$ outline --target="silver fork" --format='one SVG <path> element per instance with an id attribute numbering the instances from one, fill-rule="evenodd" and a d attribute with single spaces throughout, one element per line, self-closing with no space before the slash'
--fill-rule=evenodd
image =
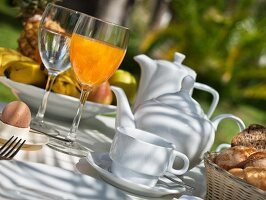
<path id="1" fill-rule="evenodd" d="M 191 193 L 196 189 L 194 188 L 193 187 L 188 185 L 183 182 L 176 179 L 175 178 L 165 174 L 163 177 L 164 177 L 176 184 L 185 188 L 187 192 Z"/>
<path id="2" fill-rule="evenodd" d="M 19 151 L 22 147 L 26 140 L 18 139 L 20 138 L 12 136 L 9 140 L 5 142 L 5 143 L 0 149 L 0 160 L 9 160 L 13 158 Z"/>

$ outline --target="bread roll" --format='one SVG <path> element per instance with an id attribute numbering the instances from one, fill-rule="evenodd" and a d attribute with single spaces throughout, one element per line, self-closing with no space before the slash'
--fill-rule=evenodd
<path id="1" fill-rule="evenodd" d="M 216 157 L 214 161 L 217 165 L 226 170 L 227 170 L 238 167 L 239 163 L 240 163 L 247 159 L 251 154 L 256 152 L 256 149 L 252 147 L 239 146 L 235 146 L 224 150 L 218 155 Z"/>
<path id="2" fill-rule="evenodd" d="M 266 127 L 256 124 L 252 124 L 234 137 L 233 138 L 231 141 L 231 146 L 241 146 L 254 147 L 259 150 L 265 150 L 266 148 Z"/>
<path id="3" fill-rule="evenodd" d="M 263 152 L 257 152 L 252 154 L 244 161 L 238 165 L 238 166 L 242 168 L 250 167 L 254 167 L 265 168 L 266 170 L 266 151 L 261 151 Z"/>
<path id="4" fill-rule="evenodd" d="M 233 168 L 228 171 L 228 172 L 235 176 L 240 178 L 243 179 L 245 175 L 244 174 L 244 170 L 241 168 Z"/>
<path id="5" fill-rule="evenodd" d="M 248 167 L 244 169 L 244 179 L 249 183 L 261 189 L 266 191 L 266 169 L 264 168 L 250 167 Z"/>

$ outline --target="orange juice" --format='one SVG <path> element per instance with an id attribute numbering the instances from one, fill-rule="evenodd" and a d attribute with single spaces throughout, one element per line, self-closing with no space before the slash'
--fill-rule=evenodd
<path id="1" fill-rule="evenodd" d="M 96 86 L 100 84 L 112 76 L 115 71 L 121 63 L 124 57 L 126 50 L 121 48 L 115 47 L 103 42 L 86 37 L 77 34 L 73 34 L 71 39 L 70 52 L 70 59 L 75 73 L 80 83 L 85 84 L 91 86 Z"/>

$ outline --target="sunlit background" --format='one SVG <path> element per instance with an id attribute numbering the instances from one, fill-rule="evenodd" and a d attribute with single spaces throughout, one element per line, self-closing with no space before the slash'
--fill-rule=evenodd
<path id="1" fill-rule="evenodd" d="M 130 28 L 130 42 L 126 56 L 120 68 L 131 72 L 139 81 L 140 73 L 140 68 L 132 58 L 136 55 L 144 53 L 154 59 L 173 60 L 174 51 L 187 55 L 184 64 L 194 69 L 197 73 L 197 81 L 209 85 L 217 90 L 220 95 L 220 101 L 214 115 L 225 113 L 232 113 L 241 118 L 248 125 L 254 123 L 266 125 L 266 9 L 266 0 L 250 0 L 246 1 L 236 0 L 225 1 L 221 0 L 216 1 L 208 0 L 202 1 L 188 0 L 71 0 L 64 0 L 57 3 L 67 7 L 126 26 Z M 23 20 L 13 0 L 1 0 L 0 5 L 0 46 L 16 49 L 18 48 L 18 39 L 23 28 Z M 215 146 L 220 143 L 228 142 L 237 131 L 237 125 L 230 121 L 225 121 L 218 126 Z M 202 106 L 205 110 L 212 98 L 204 93 L 195 91 L 193 96 Z M 10 101 L 16 98 L 9 89 L 1 84 L 0 89 L 0 101 Z M 31 0 L 20 0 L 27 2 Z M 37 2 L 41 0 L 32 0 Z"/>

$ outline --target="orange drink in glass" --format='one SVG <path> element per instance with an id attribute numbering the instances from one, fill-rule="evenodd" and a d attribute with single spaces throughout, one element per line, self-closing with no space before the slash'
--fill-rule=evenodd
<path id="1" fill-rule="evenodd" d="M 77 132 L 82 113 L 82 109 L 87 99 L 88 95 L 91 90 L 110 78 L 122 62 L 126 52 L 129 36 L 129 30 L 125 27 L 114 24 L 85 14 L 81 14 L 71 38 L 70 47 L 70 60 L 77 79 L 81 87 L 81 91 L 80 102 L 77 111 L 77 113 L 73 120 L 71 128 L 64 141 L 65 142 L 57 142 L 53 145 L 49 144 L 52 148 L 65 153 L 78 156 L 86 156 L 88 151 L 88 150 L 77 141 Z"/>
<path id="2" fill-rule="evenodd" d="M 79 35 L 77 34 L 73 34 L 71 44 L 70 54 L 72 62 L 72 66 L 77 78 L 80 83 L 85 83 L 90 86 L 98 86 L 112 75 L 116 70 L 119 66 L 123 59 L 126 52 L 126 50 L 122 48 L 114 46 L 110 44 L 92 39 L 88 37 Z"/>

